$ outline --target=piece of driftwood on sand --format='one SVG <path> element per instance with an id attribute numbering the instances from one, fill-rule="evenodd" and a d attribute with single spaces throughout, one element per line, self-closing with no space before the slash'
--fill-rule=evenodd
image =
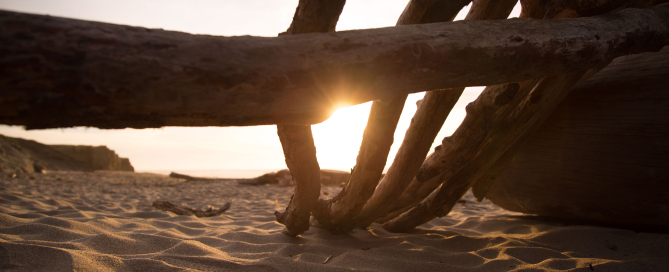
<path id="1" fill-rule="evenodd" d="M 179 126 L 238 126 L 276 124 L 288 167 L 297 186 L 285 213 L 276 212 L 277 220 L 286 226 L 285 234 L 296 236 L 308 230 L 312 211 L 321 227 L 343 232 L 380 220 L 389 231 L 407 231 L 438 216 L 444 216 L 472 185 L 480 198 L 487 194 L 510 209 L 547 214 L 551 207 L 569 207 L 574 211 L 588 204 L 563 198 L 543 203 L 523 194 L 541 198 L 551 187 L 532 187 L 526 191 L 511 189 L 518 185 L 498 177 L 526 176 L 525 181 L 540 186 L 570 187 L 558 181 L 534 182 L 538 175 L 508 170 L 517 154 L 564 154 L 567 147 L 550 142 L 535 153 L 523 151 L 558 106 L 563 98 L 617 57 L 659 50 L 669 44 L 669 5 L 663 0 L 614 1 L 578 1 L 522 0 L 522 19 L 407 25 L 390 28 L 333 32 L 345 1 L 300 0 L 289 31 L 276 38 L 244 37 L 214 37 L 0 11 L 0 52 L 8 52 L 0 56 L 0 123 L 39 128 L 85 125 L 103 128 Z M 356 104 L 374 100 L 374 105 L 355 168 L 343 192 L 331 200 L 317 201 L 322 175 L 309 125 L 325 120 L 340 103 Z M 489 85 L 479 98 L 468 106 L 464 124 L 426 159 L 427 150 L 463 87 Z M 430 90 L 421 103 L 395 161 L 382 181 L 376 187 L 406 94 Z M 397 24 L 414 24 L 449 20 L 468 0 L 411 0 Z M 467 19 L 503 19 L 514 1 L 475 0 Z M 664 146 L 637 139 L 651 139 L 656 131 L 643 126 L 638 137 L 623 142 L 643 147 L 624 149 L 621 154 L 652 158 L 654 148 Z M 630 96 L 638 81 L 630 80 L 631 85 L 620 84 L 625 108 L 640 104 L 662 114 L 662 100 L 644 104 Z M 608 111 L 610 121 L 637 115 L 637 111 Z M 591 172 L 575 171 L 575 188 L 582 188 Z M 624 213 L 602 215 L 603 222 L 621 223 L 610 216 L 635 218 L 623 209 Z M 617 184 L 631 180 L 622 175 L 611 184 L 598 183 L 613 191 Z M 608 197 L 625 205 L 635 205 L 631 199 L 612 194 Z M 633 69 L 641 71 L 663 62 L 646 61 Z M 617 130 L 618 122 L 606 121 L 600 131 Z M 598 141 L 602 135 L 585 135 L 582 141 Z M 649 85 L 660 86 L 663 79 L 655 76 Z M 667 218 L 667 209 L 660 208 L 658 218 Z M 659 114 L 656 123 L 665 124 L 667 117 Z M 532 206 L 518 207 L 526 199 Z M 601 159 L 601 165 L 618 165 Z M 583 115 L 591 111 L 586 106 Z"/>
<path id="2" fill-rule="evenodd" d="M 217 216 L 223 213 L 228 210 L 231 206 L 231 202 L 227 202 L 224 206 L 219 209 L 215 209 L 212 207 L 210 207 L 206 210 L 196 209 L 175 204 L 168 201 L 155 201 L 152 205 L 153 207 L 161 210 L 170 212 L 174 213 L 178 215 L 183 215 L 201 217 L 210 217 Z"/>

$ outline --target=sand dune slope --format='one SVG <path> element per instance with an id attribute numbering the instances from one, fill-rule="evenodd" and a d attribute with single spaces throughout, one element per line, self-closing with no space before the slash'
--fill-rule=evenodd
<path id="1" fill-rule="evenodd" d="M 270 186 L 250 187 L 240 186 L 233 182 L 185 182 L 159 175 L 115 172 L 55 172 L 46 174 L 21 175 L 15 178 L 3 177 L 0 181 L 0 271 L 68 271 L 73 270 L 96 271 L 331 271 L 353 270 L 372 271 L 660 271 L 669 271 L 669 234 L 657 234 L 582 225 L 565 225 L 535 220 L 502 210 L 488 202 L 477 203 L 469 193 L 449 216 L 431 222 L 408 234 L 387 233 L 376 223 L 370 230 L 357 230 L 347 235 L 334 235 L 322 229 L 313 228 L 301 237 L 293 238 L 280 233 L 282 226 L 274 221 L 273 211 L 286 208 L 293 188 Z M 221 216 L 206 218 L 173 215 L 153 208 L 150 203 L 157 200 L 167 200 L 194 208 L 219 207 L 232 200 L 232 208 Z M 340 187 L 323 187 L 323 193 L 333 196 Z"/>

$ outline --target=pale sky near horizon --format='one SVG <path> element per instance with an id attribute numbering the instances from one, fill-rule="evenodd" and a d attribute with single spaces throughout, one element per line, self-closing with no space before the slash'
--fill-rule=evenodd
<path id="1" fill-rule="evenodd" d="M 274 126 L 240 127 L 167 127 L 160 129 L 145 129 L 101 130 L 94 128 L 74 128 L 25 131 L 21 127 L 0 125 L 0 134 L 34 140 L 47 144 L 105 145 L 123 157 L 128 157 L 137 171 L 160 170 L 231 169 L 279 169 L 286 168 L 280 143 Z M 187 32 L 197 34 L 232 36 L 238 35 L 273 36 L 286 30 L 292 19 L 298 0 L 236 0 L 232 1 L 210 0 L 52 0 L 0 0 L 0 9 L 80 19 Z M 320 166 L 324 169 L 348 170 L 354 166 L 370 107 L 372 102 L 339 110 L 328 120 L 312 127 Z M 338 22 L 337 31 L 393 26 L 409 0 L 388 0 L 382 1 L 360 0 L 348 0 Z M 451 135 L 465 116 L 464 107 L 478 96 L 482 88 L 476 87 L 467 89 L 455 107 L 436 139 L 433 147 L 439 144 L 442 138 Z M 415 101 L 423 97 L 423 92 L 409 96 L 395 134 L 395 139 L 386 167 L 390 166 L 416 109 Z M 517 17 L 521 9 L 517 6 L 510 17 Z M 457 17 L 462 20 L 467 10 L 467 6 Z"/>

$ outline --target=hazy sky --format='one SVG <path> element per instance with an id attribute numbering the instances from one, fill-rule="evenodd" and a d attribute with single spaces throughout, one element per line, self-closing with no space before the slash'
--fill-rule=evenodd
<path id="1" fill-rule="evenodd" d="M 160 129 L 145 129 L 101 130 L 94 128 L 77 128 L 25 131 L 20 127 L 0 126 L 0 134 L 36 140 L 43 143 L 56 144 L 106 145 L 123 157 L 128 157 L 137 171 L 159 170 L 220 169 L 277 169 L 286 168 L 280 143 L 274 126 L 242 127 L 168 127 Z M 298 0 L 81 0 L 0 0 L 0 9 L 153 28 L 182 31 L 196 34 L 273 36 L 286 30 L 292 19 Z M 312 127 L 316 144 L 320 168 L 347 170 L 354 166 L 371 103 L 367 103 L 340 110 L 325 122 Z M 337 31 L 393 26 L 408 1 L 388 0 L 348 0 L 337 25 Z M 450 135 L 464 118 L 464 106 L 478 96 L 482 88 L 468 88 L 463 95 L 440 132 L 433 147 L 437 145 L 443 137 Z M 421 93 L 410 95 L 402 115 L 386 167 L 390 166 L 416 108 L 415 102 L 422 97 Z M 517 6 L 511 16 L 517 17 L 520 10 Z M 463 18 L 468 7 L 458 17 Z"/>

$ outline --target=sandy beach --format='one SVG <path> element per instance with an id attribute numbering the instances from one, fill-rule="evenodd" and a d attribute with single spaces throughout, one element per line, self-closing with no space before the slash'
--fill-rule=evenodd
<path id="1" fill-rule="evenodd" d="M 532 217 L 504 210 L 487 201 L 478 203 L 469 192 L 448 216 L 427 223 L 410 233 L 388 233 L 377 224 L 366 230 L 358 229 L 347 235 L 338 235 L 313 227 L 301 237 L 293 238 L 280 233 L 283 227 L 275 221 L 273 211 L 285 209 L 292 193 L 293 187 L 263 186 L 242 186 L 233 181 L 209 182 L 186 182 L 157 174 L 98 171 L 94 172 L 52 172 L 44 174 L 25 174 L 14 177 L 2 177 L 0 184 L 0 270 L 7 271 L 335 271 L 351 270 L 372 271 L 669 271 L 669 234 L 637 232 L 630 230 L 536 220 Z M 220 207 L 232 200 L 232 208 L 220 216 L 204 218 L 176 215 L 153 208 L 151 204 L 159 199 L 195 208 Z M 337 186 L 324 186 L 322 196 L 334 196 L 341 188 Z"/>

